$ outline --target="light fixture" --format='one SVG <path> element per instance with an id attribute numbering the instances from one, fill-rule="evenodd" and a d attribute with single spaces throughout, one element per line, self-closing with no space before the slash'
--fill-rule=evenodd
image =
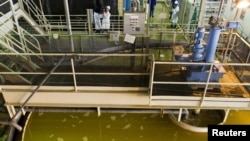
<path id="1" fill-rule="evenodd" d="M 246 8 L 250 6 L 250 0 L 235 0 L 236 7 L 239 8 Z"/>

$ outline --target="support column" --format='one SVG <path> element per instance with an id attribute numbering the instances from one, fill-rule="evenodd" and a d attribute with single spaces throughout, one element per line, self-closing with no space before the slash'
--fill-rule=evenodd
<path id="1" fill-rule="evenodd" d="M 16 113 L 15 109 L 13 105 L 6 105 L 7 110 L 9 114 L 10 118 L 14 117 Z"/>
<path id="2" fill-rule="evenodd" d="M 88 31 L 89 35 L 92 35 L 93 31 L 92 27 L 93 19 L 93 9 L 87 9 L 87 13 L 88 25 Z"/>
<path id="3" fill-rule="evenodd" d="M 226 109 L 225 115 L 223 121 L 223 125 L 225 123 L 228 117 L 230 110 L 231 109 Z"/>
<path id="4" fill-rule="evenodd" d="M 72 34 L 72 29 L 70 17 L 69 9 L 68 0 L 64 0 L 64 6 L 66 18 L 68 29 L 69 36 L 70 38 L 71 52 L 74 52 L 74 46 Z"/>
<path id="5" fill-rule="evenodd" d="M 101 116 L 101 111 L 100 107 L 97 107 L 97 110 L 98 116 Z"/>
<path id="6" fill-rule="evenodd" d="M 182 117 L 182 108 L 180 108 L 179 111 L 178 118 L 178 122 L 180 122 Z"/>

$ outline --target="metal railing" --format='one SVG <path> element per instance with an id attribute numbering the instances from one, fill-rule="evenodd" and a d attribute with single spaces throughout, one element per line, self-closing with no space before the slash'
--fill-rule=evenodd
<path id="1" fill-rule="evenodd" d="M 9 0 L 7 0 L 1 3 L 0 4 L 0 12 L 2 13 L 6 13 L 12 10 L 10 8 Z"/>
<path id="2" fill-rule="evenodd" d="M 87 15 L 70 15 L 72 30 L 73 31 L 83 31 L 82 34 L 88 34 L 88 24 L 91 23 L 92 23 L 92 30 L 94 31 L 95 29 L 93 21 L 88 21 L 88 19 Z M 64 15 L 44 15 L 48 21 L 49 24 L 52 31 L 67 31 L 67 25 L 66 16 Z M 121 17 L 117 15 L 112 15 L 110 21 L 111 22 L 111 26 L 110 31 L 123 31 L 123 19 L 119 18 Z M 43 27 L 43 25 L 39 25 L 42 27 Z"/>
<path id="3" fill-rule="evenodd" d="M 224 55 L 228 58 L 227 64 L 219 64 L 226 67 L 229 66 L 235 75 L 240 78 L 241 82 L 233 83 L 213 83 L 209 82 L 207 83 L 189 82 L 183 81 L 175 82 L 171 81 L 167 82 L 157 82 L 152 79 L 150 83 L 152 90 L 154 84 L 167 85 L 186 85 L 190 84 L 197 85 L 204 85 L 205 87 L 211 85 L 243 86 L 249 90 L 248 75 L 250 65 L 246 64 L 249 63 L 249 44 L 237 34 L 234 34 L 234 39 L 236 43 L 232 42 L 229 47 L 229 54 L 225 54 L 225 47 L 227 36 L 226 31 L 220 39 L 221 44 L 217 51 L 217 55 L 219 59 L 221 55 Z M 1 74 L 7 74 L 14 75 L 16 74 L 44 76 L 48 71 L 47 69 L 52 67 L 60 55 L 60 57 L 67 56 L 75 56 L 80 59 L 78 60 L 74 58 L 73 63 L 68 60 L 62 64 L 64 65 L 68 65 L 74 68 L 83 65 L 91 64 L 91 67 L 100 66 L 104 65 L 103 69 L 107 63 L 103 63 L 103 58 L 110 58 L 104 61 L 111 63 L 107 66 L 114 65 L 114 61 L 120 60 L 119 63 L 126 64 L 125 66 L 115 66 L 118 68 L 129 68 L 131 64 L 123 60 L 133 60 L 136 55 L 134 54 L 124 54 L 120 55 L 116 54 L 88 54 L 80 53 L 82 54 L 74 53 L 45 53 L 29 52 L 29 49 L 28 52 L 18 53 L 8 53 L 8 55 L 12 55 L 14 56 L 18 55 L 27 56 L 32 56 L 41 55 L 48 60 L 54 60 L 48 63 L 47 68 L 43 70 L 35 72 L 1 72 Z M 188 40 L 184 39 L 182 40 L 188 42 L 192 39 L 194 28 L 190 28 L 190 25 L 182 25 L 175 29 L 170 28 L 170 23 L 155 22 L 157 23 L 149 23 L 145 26 L 150 28 L 148 28 L 150 39 L 162 40 L 166 35 L 170 35 L 169 36 L 168 40 L 172 41 L 181 36 L 188 36 Z M 71 77 L 72 76 L 90 75 L 94 76 L 98 75 L 102 76 L 108 75 L 112 76 L 119 75 L 128 75 L 126 76 L 135 75 L 144 75 L 153 76 L 156 74 L 153 72 L 151 73 L 145 72 L 145 68 L 143 72 L 129 72 L 134 70 L 127 69 L 127 72 L 122 71 L 119 73 L 113 71 L 109 72 L 109 70 L 105 71 L 104 70 L 100 71 L 93 68 L 92 70 L 83 71 L 78 68 L 76 72 L 68 71 L 58 72 L 52 73 L 52 75 L 65 76 L 69 75 Z M 62 15 L 44 15 L 48 21 L 50 26 L 52 30 L 57 31 L 63 31 L 67 29 L 66 22 L 66 18 Z M 72 30 L 81 31 L 88 31 L 86 24 L 91 21 L 87 21 L 88 18 L 84 15 L 71 15 Z M 168 69 L 174 65 L 178 66 L 189 65 L 197 65 L 197 63 L 185 63 L 185 64 L 178 62 L 158 62 L 153 59 L 152 61 L 154 64 L 152 68 L 159 64 L 166 65 Z M 111 19 L 111 23 L 113 22 L 112 30 L 117 31 L 115 30 L 123 31 L 123 21 L 119 17 L 114 15 L 114 19 Z M 141 57 L 144 59 L 137 59 L 143 62 L 142 64 L 137 67 L 146 67 L 145 57 Z M 71 83 L 63 84 L 64 85 L 78 85 L 76 81 L 72 80 Z M 201 65 L 207 65 L 211 66 L 215 64 L 198 64 Z M 207 95 L 205 90 L 201 95 Z M 239 44 L 242 46 L 236 48 L 234 47 Z M 13 44 L 16 44 L 15 39 L 13 39 Z M 0 55 L 7 55 L 7 54 L 1 53 Z M 153 95 L 152 91 L 149 95 Z M 38 61 L 37 64 L 42 63 Z M 80 33 L 84 35 L 84 32 Z M 239 50 L 240 47 L 243 50 Z M 160 101 L 163 101 L 160 97 Z M 41 65 L 43 69 L 44 66 Z"/>
<path id="4" fill-rule="evenodd" d="M 44 13 L 42 9 L 38 7 L 36 3 L 32 0 L 22 0 L 22 2 L 25 8 L 24 8 L 32 18 L 32 14 L 35 21 L 36 20 L 38 23 L 38 25 L 41 25 L 45 30 L 45 31 L 49 33 L 50 31 L 50 27 L 48 21 L 44 15 Z M 41 2 L 40 0 L 39 2 Z"/>
<path id="5" fill-rule="evenodd" d="M 206 63 L 184 62 L 162 62 L 154 61 L 152 67 L 152 76 L 150 84 L 150 93 L 151 105 L 168 106 L 172 107 L 187 106 L 200 108 L 205 107 L 209 108 L 230 107 L 249 108 L 249 101 L 250 103 L 249 95 L 250 85 L 249 81 L 246 81 L 250 76 L 249 71 L 243 68 L 249 68 L 250 64 L 246 63 L 225 63 Z M 171 80 L 165 76 L 169 76 L 177 70 L 181 71 L 185 66 L 207 66 L 211 68 L 207 72 L 207 81 L 188 81 L 177 79 L 171 77 Z M 226 71 L 222 79 L 221 77 L 218 82 L 210 82 L 210 76 L 214 75 L 212 69 L 213 65 L 224 67 Z M 157 66 L 164 65 L 167 70 L 161 74 L 158 73 Z M 234 69 L 241 70 L 241 79 L 238 79 L 239 73 Z M 220 91 L 214 91 L 217 87 Z M 204 89 L 197 89 L 201 87 Z M 184 75 L 180 73 L 179 75 Z M 192 90 L 188 88 L 189 86 Z M 244 77 L 245 81 L 243 81 Z M 211 88 L 213 89 L 211 92 Z"/>
<path id="6" fill-rule="evenodd" d="M 43 58 L 44 57 L 40 56 L 42 52 L 41 51 L 40 43 L 39 42 L 33 35 L 26 31 L 21 27 L 20 26 L 15 24 L 10 17 L 6 17 L 3 13 L 0 13 L 2 23 L 0 24 L 2 29 L 3 28 L 6 30 L 0 30 L 1 34 L 0 34 L 2 38 L 2 44 L 4 44 L 6 45 L 2 47 L 6 47 L 8 53 L 9 52 L 28 53 L 40 53 L 40 55 L 36 56 L 40 59 L 43 60 Z M 17 31 L 17 27 L 20 30 L 18 31 Z M 21 37 L 21 39 L 18 38 Z M 21 33 L 18 32 L 20 31 Z M 14 28 L 15 26 L 16 28 Z M 4 50 L 3 52 L 5 52 Z M 21 40 L 23 41 L 20 41 Z"/>

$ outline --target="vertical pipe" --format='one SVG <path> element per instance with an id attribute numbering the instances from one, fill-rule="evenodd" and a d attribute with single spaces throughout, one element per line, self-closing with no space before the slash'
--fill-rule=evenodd
<path id="1" fill-rule="evenodd" d="M 214 60 L 216 50 L 218 41 L 220 36 L 221 29 L 218 27 L 213 27 L 212 29 L 211 27 L 208 37 L 208 39 L 206 48 L 205 57 L 204 57 L 206 62 L 213 62 Z"/>
<path id="2" fill-rule="evenodd" d="M 220 5 L 217 17 L 220 18 L 222 11 L 223 6 L 224 4 L 224 0 L 221 0 L 220 3 Z"/>
<path id="3" fill-rule="evenodd" d="M 124 1 L 125 3 L 125 11 L 129 11 L 130 9 L 130 5 L 131 1 L 130 3 L 131 0 L 126 0 Z"/>
<path id="4" fill-rule="evenodd" d="M 198 17 L 199 21 L 198 22 L 198 26 L 201 26 L 199 27 L 204 26 L 203 23 L 203 16 L 204 10 L 206 5 L 205 5 L 207 1 L 208 0 L 201 0 L 200 7 L 199 19 Z"/>
<path id="5" fill-rule="evenodd" d="M 74 52 L 74 44 L 72 34 L 72 30 L 70 16 L 68 1 L 69 0 L 64 0 L 64 4 L 66 19 L 68 27 L 68 31 L 69 35 L 71 48 L 71 52 Z M 74 84 L 75 88 L 75 91 L 77 91 L 76 80 L 74 69 L 74 61 L 72 57 L 71 59 L 71 63 L 73 75 Z"/>
<path id="6" fill-rule="evenodd" d="M 203 56 L 204 50 L 203 43 L 203 39 L 205 31 L 205 28 L 203 27 L 198 27 L 197 31 L 195 33 L 194 41 L 194 45 L 192 51 L 192 60 L 195 61 L 200 61 L 204 59 L 204 54 Z"/>
<path id="7" fill-rule="evenodd" d="M 66 18 L 68 29 L 69 36 L 70 38 L 71 52 L 74 52 L 74 46 L 72 34 L 72 30 L 70 16 L 69 9 L 68 0 L 64 0 L 64 6 Z"/>

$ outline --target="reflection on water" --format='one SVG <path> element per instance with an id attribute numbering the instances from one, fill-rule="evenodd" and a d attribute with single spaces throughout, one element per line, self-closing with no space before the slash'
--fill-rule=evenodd
<path id="1" fill-rule="evenodd" d="M 229 116 L 225 124 L 250 124 L 250 110 L 243 111 L 235 110 L 236 111 L 231 111 L 229 114 Z"/>
<path id="2" fill-rule="evenodd" d="M 103 113 L 99 118 L 96 113 L 33 113 L 31 116 L 29 121 L 26 126 L 25 132 L 24 141 L 88 141 L 207 141 L 207 133 L 197 133 L 188 131 L 177 126 L 165 115 L 162 117 L 158 114 L 133 114 Z M 226 124 L 250 124 L 250 111 L 231 111 L 228 118 Z"/>

